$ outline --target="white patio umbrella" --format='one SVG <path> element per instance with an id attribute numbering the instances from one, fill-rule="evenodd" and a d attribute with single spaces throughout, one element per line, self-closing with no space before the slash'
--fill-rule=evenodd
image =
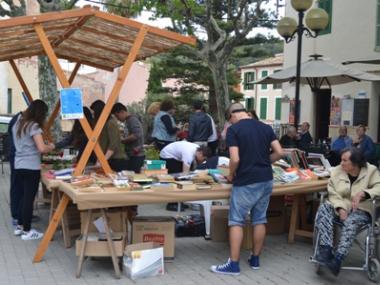
<path id="1" fill-rule="evenodd" d="M 331 85 L 335 85 L 347 83 L 355 81 L 380 81 L 380 76 L 358 70 L 355 70 L 339 64 L 331 63 L 320 57 L 322 55 L 311 55 L 312 58 L 305 62 L 301 63 L 301 84 L 308 84 L 313 91 L 320 89 L 323 86 L 331 87 Z M 291 67 L 287 68 L 273 74 L 252 83 L 259 84 L 272 84 L 295 81 L 296 77 L 296 66 Z"/>

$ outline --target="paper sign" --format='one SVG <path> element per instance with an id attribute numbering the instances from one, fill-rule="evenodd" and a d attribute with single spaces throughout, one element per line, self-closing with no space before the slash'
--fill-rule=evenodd
<path id="1" fill-rule="evenodd" d="M 82 93 L 81 89 L 75 88 L 65 88 L 67 89 L 62 89 L 60 92 L 61 108 L 61 118 L 64 120 L 76 119 L 80 119 L 84 117 L 83 112 L 83 106 Z"/>

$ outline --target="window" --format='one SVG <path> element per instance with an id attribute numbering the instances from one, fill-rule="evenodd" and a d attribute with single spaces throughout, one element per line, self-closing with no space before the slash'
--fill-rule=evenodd
<path id="1" fill-rule="evenodd" d="M 244 90 L 253 90 L 254 88 L 254 84 L 252 83 L 255 79 L 255 73 L 253 72 L 245 72 L 244 75 Z"/>
<path id="2" fill-rule="evenodd" d="M 276 99 L 275 97 L 275 120 L 281 120 L 281 97 L 277 97 Z"/>
<path id="3" fill-rule="evenodd" d="M 8 114 L 12 114 L 12 89 L 10 88 L 8 88 L 7 95 L 7 112 Z"/>
<path id="4" fill-rule="evenodd" d="M 273 84 L 273 89 L 276 90 L 281 89 L 282 88 L 282 84 L 280 83 L 276 83 L 278 84 Z M 281 71 L 282 70 L 274 70 L 274 73 Z"/>
<path id="5" fill-rule="evenodd" d="M 267 70 L 263 70 L 261 73 L 261 78 L 263 78 L 267 76 L 268 75 L 268 71 Z M 261 84 L 261 90 L 267 90 L 268 88 L 268 84 Z"/>
<path id="6" fill-rule="evenodd" d="M 267 104 L 268 98 L 260 98 L 260 119 L 266 120 L 267 118 Z"/>
<path id="7" fill-rule="evenodd" d="M 254 98 L 250 97 L 248 98 L 246 98 L 245 101 L 246 110 L 248 110 L 249 111 L 254 109 Z"/>
<path id="8" fill-rule="evenodd" d="M 325 10 L 329 16 L 329 22 L 327 27 L 319 33 L 320 35 L 329 34 L 331 33 L 332 15 L 332 0 L 319 0 L 319 8 L 321 8 Z"/>

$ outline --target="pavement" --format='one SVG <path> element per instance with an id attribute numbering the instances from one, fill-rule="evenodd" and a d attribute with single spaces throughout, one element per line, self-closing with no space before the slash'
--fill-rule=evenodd
<path id="1" fill-rule="evenodd" d="M 273 235 L 267 237 L 265 247 L 260 259 L 261 265 L 260 270 L 253 270 L 247 265 L 248 251 L 243 251 L 240 264 L 241 268 L 241 275 L 235 277 L 215 274 L 209 271 L 210 265 L 224 263 L 228 257 L 228 244 L 208 241 L 201 237 L 176 239 L 176 256 L 174 262 L 165 263 L 165 274 L 159 277 L 155 277 L 133 281 L 123 275 L 120 280 L 115 279 L 111 258 L 86 259 L 81 276 L 78 280 L 75 276 L 77 261 L 74 247 L 68 249 L 64 247 L 61 233 L 56 234 L 56 238 L 51 242 L 42 262 L 35 264 L 31 262 L 40 241 L 24 241 L 13 235 L 9 207 L 9 166 L 4 162 L 4 174 L 0 173 L 0 285 L 11 284 L 36 284 L 40 285 L 49 284 L 152 284 L 156 285 L 165 284 L 182 284 L 186 285 L 205 284 L 213 284 L 217 285 L 228 284 L 330 284 L 373 284 L 368 280 L 366 272 L 345 270 L 336 278 L 324 269 L 319 276 L 314 272 L 314 265 L 307 261 L 312 253 L 312 244 L 310 240 L 298 238 L 294 244 L 288 244 L 286 235 Z M 39 203 L 34 214 L 41 218 L 32 226 L 42 231 L 47 229 L 49 205 Z M 176 213 L 165 211 L 165 205 L 158 204 L 156 205 L 143 205 L 139 207 L 139 215 L 175 215 Z M 355 247 L 347 259 L 347 263 L 359 265 L 364 255 Z M 188 211 L 183 214 L 192 213 Z"/>

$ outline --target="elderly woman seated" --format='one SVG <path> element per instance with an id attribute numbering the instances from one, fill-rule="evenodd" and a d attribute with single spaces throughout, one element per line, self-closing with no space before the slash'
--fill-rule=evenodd
<path id="1" fill-rule="evenodd" d="M 358 148 L 346 148 L 341 153 L 341 164 L 332 170 L 331 177 L 328 184 L 328 200 L 320 206 L 316 218 L 316 224 L 320 237 L 319 247 L 317 257 L 318 262 L 326 265 L 334 275 L 338 275 L 341 267 L 342 260 L 346 257 L 351 246 L 359 229 L 365 225 L 371 223 L 371 204 L 370 199 L 380 195 L 380 175 L 378 169 L 374 166 L 367 163 L 363 154 Z M 334 226 L 333 222 L 340 222 L 342 226 L 341 234 L 334 253 L 333 251 L 333 238 Z"/>

